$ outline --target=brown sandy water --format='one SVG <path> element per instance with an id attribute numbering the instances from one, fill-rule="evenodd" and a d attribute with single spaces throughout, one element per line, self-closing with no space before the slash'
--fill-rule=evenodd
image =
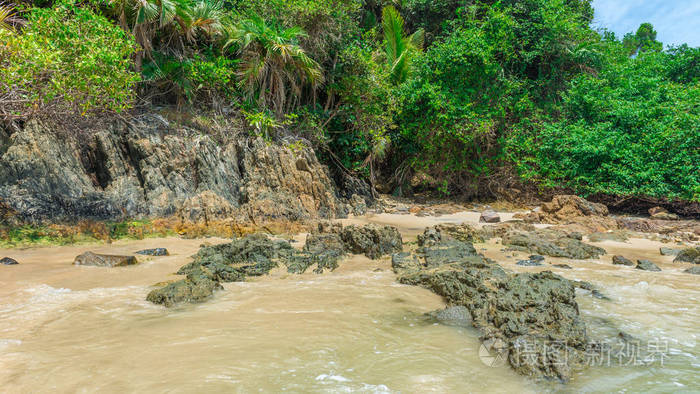
<path id="1" fill-rule="evenodd" d="M 582 315 L 590 322 L 592 335 L 605 333 L 615 326 L 644 342 L 657 339 L 669 345 L 664 365 L 596 367 L 586 370 L 567 386 L 534 384 L 505 367 L 491 368 L 478 358 L 479 339 L 474 330 L 427 323 L 423 313 L 443 307 L 443 300 L 425 289 L 396 284 L 388 258 L 373 262 L 361 256 L 345 260 L 334 273 L 289 275 L 280 270 L 249 282 L 228 284 L 207 303 L 167 309 L 144 301 L 153 284 L 176 277 L 172 274 L 196 252 L 203 241 L 171 238 L 115 243 L 111 245 L 58 247 L 0 251 L 0 255 L 10 255 L 22 263 L 17 266 L 0 266 L 0 392 L 349 392 L 524 392 L 555 391 L 586 392 L 691 391 L 699 388 L 700 353 L 696 344 L 700 314 L 700 278 L 679 272 L 688 265 L 678 265 L 658 254 L 659 243 L 645 240 L 600 243 L 610 253 L 598 261 L 568 261 L 564 259 L 546 259 L 571 265 L 573 271 L 550 267 L 519 267 L 514 263 L 526 254 L 501 253 L 499 243 L 476 244 L 477 249 L 513 271 L 537 271 L 550 269 L 568 278 L 586 280 L 598 285 L 613 301 L 598 300 L 583 292 L 578 297 Z M 146 247 L 168 247 L 172 256 L 144 258 L 139 265 L 120 268 L 74 267 L 70 264 L 76 255 L 86 250 L 113 253 L 130 253 Z M 396 225 L 409 242 L 427 226 L 443 222 L 478 222 L 478 213 L 465 213 L 435 217 L 385 214 L 347 220 L 351 222 L 371 222 Z M 649 273 L 610 264 L 612 253 L 624 254 L 630 258 L 649 257 L 665 271 Z M 213 243 L 226 240 L 206 239 Z"/>

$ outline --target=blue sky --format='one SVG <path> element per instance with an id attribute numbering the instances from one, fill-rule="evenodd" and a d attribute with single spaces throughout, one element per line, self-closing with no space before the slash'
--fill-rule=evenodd
<path id="1" fill-rule="evenodd" d="M 684 43 L 694 46 L 700 46 L 700 0 L 593 0 L 593 6 L 595 10 L 594 27 L 604 27 L 615 32 L 619 39 L 627 32 L 634 32 L 642 22 L 651 22 L 658 33 L 657 40 L 661 41 L 665 46 L 671 44 L 678 45 Z"/>

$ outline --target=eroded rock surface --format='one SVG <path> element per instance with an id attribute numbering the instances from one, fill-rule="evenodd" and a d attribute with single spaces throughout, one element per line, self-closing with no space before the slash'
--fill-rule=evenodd
<path id="1" fill-rule="evenodd" d="M 168 250 L 165 248 L 154 248 L 150 249 L 146 249 L 142 250 L 136 252 L 136 254 L 154 256 L 168 256 L 169 254 Z"/>
<path id="2" fill-rule="evenodd" d="M 655 271 L 657 272 L 662 270 L 654 263 L 649 260 L 643 259 L 641 259 L 637 261 L 637 266 L 634 268 L 647 271 Z"/>
<path id="3" fill-rule="evenodd" d="M 79 130 L 67 130 L 31 120 L 20 130 L 8 135 L 0 134 L 0 207 L 25 222 L 60 221 L 74 221 L 79 219 L 120 220 L 126 217 L 179 217 L 184 221 L 200 222 L 232 218 L 242 221 L 289 220 L 332 218 L 343 212 L 345 205 L 337 198 L 335 185 L 310 148 L 292 149 L 280 144 L 269 144 L 261 139 L 234 138 L 221 142 L 195 129 L 171 124 L 159 115 L 151 113 L 129 121 L 111 120 Z"/>
<path id="4" fill-rule="evenodd" d="M 688 248 L 680 251 L 673 261 L 676 262 L 684 262 L 696 264 L 700 264 L 700 247 L 695 247 L 693 248 Z"/>
<path id="5" fill-rule="evenodd" d="M 301 274 L 314 267 L 314 273 L 322 273 L 327 270 L 337 269 L 339 260 L 346 254 L 363 254 L 374 259 L 402 250 L 402 239 L 396 227 L 371 225 L 343 227 L 339 224 L 321 223 L 317 230 L 309 234 L 302 250 L 295 249 L 288 241 L 273 239 L 263 234 L 253 234 L 234 240 L 230 243 L 202 247 L 194 257 L 192 262 L 180 268 L 177 274 L 187 276 L 187 278 L 152 291 L 147 298 L 150 301 L 170 306 L 180 302 L 199 302 L 208 298 L 217 287 L 209 283 L 244 281 L 248 277 L 265 275 L 278 266 L 286 267 L 289 273 Z"/>
<path id="6" fill-rule="evenodd" d="M 0 265 L 18 265 L 19 263 L 14 259 L 9 257 L 5 257 L 1 259 L 0 260 Z"/>
<path id="7" fill-rule="evenodd" d="M 439 234 L 439 241 L 420 244 L 415 256 L 410 256 L 405 253 L 395 254 L 392 259 L 392 264 L 400 283 L 423 286 L 444 297 L 450 306 L 465 306 L 470 313 L 473 324 L 482 334 L 483 343 L 500 344 L 508 351 L 508 361 L 515 370 L 524 375 L 566 380 L 570 378 L 574 370 L 583 366 L 587 340 L 586 326 L 580 317 L 575 297 L 574 285 L 569 281 L 548 271 L 537 273 L 513 273 L 505 270 L 494 262 L 478 254 L 470 243 L 459 241 L 444 234 Z"/>
<path id="8" fill-rule="evenodd" d="M 616 265 L 634 266 L 635 265 L 632 261 L 625 257 L 620 255 L 614 255 L 612 259 L 612 263 Z"/>

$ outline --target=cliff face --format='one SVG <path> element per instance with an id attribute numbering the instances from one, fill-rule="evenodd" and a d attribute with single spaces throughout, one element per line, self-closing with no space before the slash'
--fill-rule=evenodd
<path id="1" fill-rule="evenodd" d="M 178 216 L 185 221 L 195 221 L 229 218 L 240 220 L 295 220 L 336 217 L 347 213 L 346 205 L 337 197 L 335 186 L 324 166 L 320 164 L 311 148 L 294 149 L 278 144 L 270 144 L 261 139 L 231 138 L 231 142 L 220 143 L 194 130 L 173 127 L 162 117 L 151 114 L 128 122 L 121 120 L 108 121 L 93 130 L 57 130 L 35 121 L 28 122 L 22 129 L 9 133 L 0 133 L 0 205 L 13 210 L 18 219 L 29 222 L 56 221 L 72 221 L 81 219 L 116 220 L 128 217 L 165 217 Z"/>

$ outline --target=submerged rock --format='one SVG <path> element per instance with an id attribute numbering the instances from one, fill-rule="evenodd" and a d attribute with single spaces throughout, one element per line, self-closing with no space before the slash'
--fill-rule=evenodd
<path id="1" fill-rule="evenodd" d="M 612 263 L 616 265 L 634 266 L 636 264 L 630 260 L 620 255 L 614 255 L 612 259 Z"/>
<path id="2" fill-rule="evenodd" d="M 481 213 L 479 221 L 481 222 L 490 223 L 496 223 L 500 222 L 500 216 L 494 211 L 485 211 Z"/>
<path id="3" fill-rule="evenodd" d="M 18 265 L 19 263 L 14 259 L 9 257 L 5 257 L 1 259 L 0 260 L 0 265 Z"/>
<path id="4" fill-rule="evenodd" d="M 583 259 L 596 258 L 607 252 L 602 248 L 584 243 L 577 239 L 573 238 L 574 235 L 555 230 L 545 229 L 540 229 L 532 232 L 514 231 L 510 231 L 503 235 L 502 240 L 503 245 L 511 246 L 513 249 L 527 251 L 555 257 L 562 257 L 576 259 Z"/>
<path id="5" fill-rule="evenodd" d="M 694 266 L 682 271 L 685 273 L 693 274 L 696 275 L 700 275 L 700 266 Z"/>
<path id="6" fill-rule="evenodd" d="M 471 315 L 469 311 L 465 306 L 458 305 L 456 306 L 449 306 L 443 309 L 442 309 L 427 313 L 427 315 L 442 324 L 450 326 L 465 327 L 472 327 Z"/>
<path id="7" fill-rule="evenodd" d="M 515 264 L 522 266 L 540 266 L 544 265 L 540 262 L 535 260 L 520 260 Z"/>
<path id="8" fill-rule="evenodd" d="M 570 379 L 574 370 L 584 366 L 584 356 L 587 342 L 586 327 L 579 315 L 573 283 L 548 271 L 537 273 L 513 273 L 506 271 L 496 263 L 478 254 L 470 243 L 461 242 L 441 234 L 441 240 L 419 248 L 413 260 L 404 254 L 395 254 L 392 259 L 392 266 L 400 283 L 423 286 L 444 297 L 450 306 L 463 306 L 469 311 L 473 325 L 483 334 L 482 341 L 501 341 L 509 351 L 508 361 L 515 370 L 522 374 L 535 377 Z M 524 349 L 531 350 L 531 354 L 526 357 Z"/>
<path id="9" fill-rule="evenodd" d="M 700 245 L 699 247 L 689 248 L 680 251 L 676 257 L 673 261 L 676 262 L 685 262 L 697 264 L 700 264 Z"/>
<path id="10" fill-rule="evenodd" d="M 572 269 L 572 267 L 566 264 L 553 264 L 552 266 L 564 269 Z"/>
<path id="11" fill-rule="evenodd" d="M 654 263 L 649 260 L 643 259 L 639 259 L 641 260 L 637 260 L 637 266 L 634 268 L 647 271 L 652 271 L 657 272 L 662 270 Z"/>
<path id="12" fill-rule="evenodd" d="M 112 255 L 98 254 L 88 251 L 76 257 L 73 263 L 75 265 L 95 266 L 104 267 L 115 267 L 133 265 L 138 262 L 134 256 L 118 255 Z"/>
<path id="13" fill-rule="evenodd" d="M 168 250 L 165 248 L 155 248 L 151 249 L 147 249 L 141 250 L 136 252 L 136 254 L 154 256 L 168 256 L 169 254 Z"/>
<path id="14" fill-rule="evenodd" d="M 191 303 L 197 303 L 202 302 L 210 298 L 215 291 L 223 288 L 217 280 L 212 272 L 203 267 L 198 267 L 190 272 L 185 279 L 169 284 L 159 289 L 155 289 L 148 294 L 146 299 L 151 302 L 157 304 L 161 304 L 167 307 L 186 302 Z"/>

